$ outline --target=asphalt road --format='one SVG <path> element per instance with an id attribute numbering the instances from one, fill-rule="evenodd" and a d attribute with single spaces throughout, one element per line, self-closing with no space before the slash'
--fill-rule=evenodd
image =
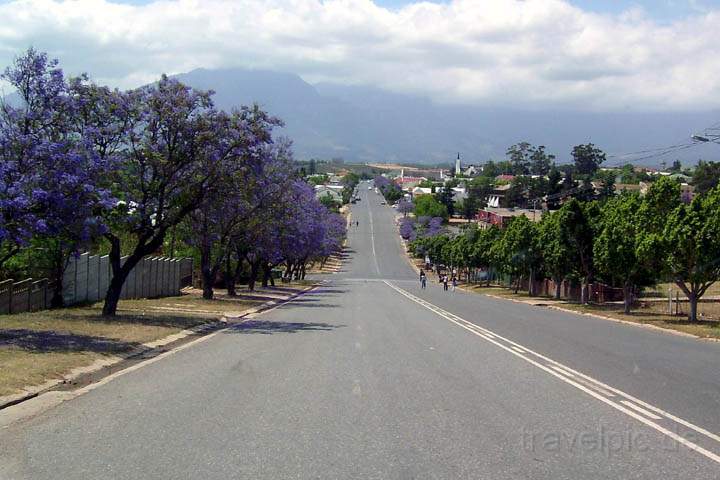
<path id="1" fill-rule="evenodd" d="M 720 368 L 720 345 L 600 320 L 457 292 L 443 292 L 435 282 L 422 292 L 411 268 L 401 253 L 392 209 L 380 205 L 381 198 L 365 186 L 351 218 L 361 224 L 349 230 L 350 260 L 323 287 L 287 305 L 118 378 L 43 413 L 0 430 L 0 479 L 129 479 L 328 478 L 424 479 L 428 478 L 529 479 L 642 479 L 675 478 L 712 479 L 720 478 Z"/>

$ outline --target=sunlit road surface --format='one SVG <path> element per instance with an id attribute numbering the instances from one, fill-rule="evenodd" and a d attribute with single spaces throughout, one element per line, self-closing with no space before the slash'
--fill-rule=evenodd
<path id="1" fill-rule="evenodd" d="M 348 246 L 352 253 L 340 273 L 324 276 L 326 283 L 311 294 L 113 380 L 33 418 L 0 430 L 0 478 L 35 479 L 222 479 L 345 478 L 410 479 L 647 479 L 670 478 L 717 479 L 720 475 L 720 345 L 616 323 L 459 292 L 443 292 L 433 277 L 424 291 L 401 251 L 391 207 L 380 206 L 381 198 L 361 184 L 361 201 L 354 206 Z"/>

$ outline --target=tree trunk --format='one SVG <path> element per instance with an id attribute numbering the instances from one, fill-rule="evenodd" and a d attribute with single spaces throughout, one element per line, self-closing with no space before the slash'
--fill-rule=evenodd
<path id="1" fill-rule="evenodd" d="M 699 297 L 695 291 L 691 291 L 687 296 L 689 301 L 690 308 L 688 316 L 688 322 L 697 322 L 697 309 Z"/>
<path id="2" fill-rule="evenodd" d="M 214 294 L 213 289 L 213 284 L 215 280 L 215 276 L 213 271 L 209 268 L 201 268 L 202 274 L 203 294 L 203 298 L 209 300 L 213 299 Z"/>
<path id="3" fill-rule="evenodd" d="M 263 271 L 262 286 L 267 289 L 269 282 L 269 280 L 271 276 L 271 270 L 267 265 L 263 265 Z"/>
<path id="4" fill-rule="evenodd" d="M 55 253 L 54 259 L 53 276 L 52 280 L 53 284 L 53 294 L 51 298 L 50 307 L 53 308 L 60 308 L 64 306 L 63 289 L 63 282 L 64 272 L 69 260 L 69 256 L 67 259 L 63 254 L 62 249 L 58 248 Z"/>
<path id="5" fill-rule="evenodd" d="M 250 291 L 254 291 L 257 277 L 260 265 L 260 260 L 255 261 L 250 263 L 250 278 L 248 284 L 248 288 Z"/>
<path id="6" fill-rule="evenodd" d="M 530 297 L 535 296 L 534 281 L 534 271 L 531 267 L 528 280 L 528 293 Z"/>
<path id="7" fill-rule="evenodd" d="M 285 270 L 284 276 L 290 280 L 292 280 L 293 264 L 294 263 L 288 262 Z"/>
<path id="8" fill-rule="evenodd" d="M 113 249 L 111 249 L 110 259 L 113 275 L 105 297 L 105 301 L 102 312 L 104 316 L 115 316 L 117 307 L 121 294 L 123 286 L 130 272 L 144 256 L 135 253 L 127 258 L 124 264 L 120 265 L 119 247 L 117 255 L 113 255 Z"/>
<path id="9" fill-rule="evenodd" d="M 123 285 L 129 273 L 121 273 L 119 272 L 114 274 L 112 278 L 106 294 L 103 309 L 102 316 L 115 316 Z"/>
<path id="10" fill-rule="evenodd" d="M 624 308 L 624 313 L 629 315 L 631 308 L 633 301 L 633 289 L 632 285 L 626 282 L 623 286 Z"/>
<path id="11" fill-rule="evenodd" d="M 561 296 L 562 280 L 558 279 L 554 279 L 555 287 L 555 295 L 554 295 L 556 300 L 561 300 Z"/>
<path id="12" fill-rule="evenodd" d="M 226 259 L 226 267 L 224 273 L 224 280 L 227 291 L 227 295 L 230 297 L 236 296 L 235 281 L 235 271 L 232 267 L 232 263 L 229 253 Z M 238 262 L 242 262 L 239 259 Z"/>
<path id="13" fill-rule="evenodd" d="M 58 281 L 56 280 L 53 284 L 53 294 L 51 298 L 50 305 L 51 308 L 60 308 L 64 306 L 63 290 L 63 286 L 62 281 Z"/>
<path id="14" fill-rule="evenodd" d="M 116 237 L 112 235 L 107 236 L 111 243 L 111 249 L 109 254 L 109 258 L 111 269 L 113 275 L 106 293 L 102 314 L 104 316 L 115 316 L 123 286 L 129 274 L 145 255 L 151 253 L 161 244 L 164 237 L 164 233 L 158 235 L 149 242 L 138 245 L 133 253 L 125 259 L 125 263 L 121 264 L 121 257 L 120 240 Z"/>
<path id="15" fill-rule="evenodd" d="M 584 278 L 581 282 L 580 303 L 584 305 L 588 303 L 587 286 L 587 282 Z"/>

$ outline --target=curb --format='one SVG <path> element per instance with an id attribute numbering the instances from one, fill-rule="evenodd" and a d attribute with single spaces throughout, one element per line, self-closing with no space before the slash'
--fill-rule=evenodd
<path id="1" fill-rule="evenodd" d="M 145 343 L 131 351 L 121 354 L 99 359 L 88 365 L 72 369 L 61 378 L 49 380 L 39 385 L 23 388 L 20 393 L 0 397 L 0 410 L 19 404 L 37 397 L 56 388 L 61 385 L 71 383 L 85 375 L 96 373 L 104 369 L 108 369 L 124 361 L 136 359 L 154 354 L 173 350 L 180 345 L 163 351 L 163 347 L 193 335 L 201 337 L 220 329 L 225 325 L 244 322 L 249 315 L 257 314 L 289 302 L 313 289 L 320 285 L 312 285 L 283 299 L 269 301 L 254 307 L 237 312 L 227 312 L 216 320 L 201 324 L 191 329 L 186 329 L 179 332 L 154 341 Z M 105 377 L 97 378 L 94 383 Z M 109 371 L 108 375 L 115 373 Z"/>

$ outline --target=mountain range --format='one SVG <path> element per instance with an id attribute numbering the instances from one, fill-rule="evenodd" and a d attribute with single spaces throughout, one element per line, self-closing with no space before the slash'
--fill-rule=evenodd
<path id="1" fill-rule="evenodd" d="M 195 88 L 215 90 L 215 104 L 224 109 L 257 103 L 270 113 L 281 118 L 285 124 L 279 133 L 292 139 L 296 158 L 342 159 L 354 162 L 418 163 L 422 164 L 453 163 L 459 151 L 464 165 L 504 159 L 507 147 L 522 141 L 546 146 L 548 152 L 556 155 L 558 163 L 570 162 L 572 146 L 592 142 L 609 154 L 606 165 L 619 165 L 627 162 L 655 166 L 678 159 L 685 164 L 695 163 L 699 159 L 720 160 L 720 144 L 701 144 L 659 156 L 665 146 L 690 143 L 690 135 L 720 122 L 720 111 L 682 112 L 600 112 L 542 109 L 492 108 L 473 105 L 449 105 L 437 104 L 426 98 L 390 92 L 376 88 L 324 83 L 311 84 L 292 73 L 235 68 L 214 70 L 198 69 L 175 76 Z M 646 153 L 628 156 L 622 154 L 639 151 Z"/>

